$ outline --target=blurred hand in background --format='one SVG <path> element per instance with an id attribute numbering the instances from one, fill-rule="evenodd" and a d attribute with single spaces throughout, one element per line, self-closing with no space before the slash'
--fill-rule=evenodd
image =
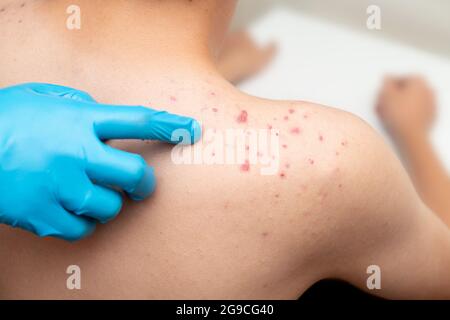
<path id="1" fill-rule="evenodd" d="M 412 77 L 386 77 L 380 94 L 377 106 L 377 111 L 383 123 L 395 140 L 407 139 L 407 136 L 420 134 L 427 135 L 433 123 L 436 110 L 436 105 L 434 93 L 426 81 L 420 76 Z"/>
<path id="2" fill-rule="evenodd" d="M 378 115 L 397 146 L 414 182 L 416 188 L 426 204 L 448 224 L 450 220 L 450 178 L 434 150 L 429 137 L 429 133 L 436 115 L 436 101 L 434 93 L 428 83 L 421 76 L 413 76 L 409 77 L 386 77 L 380 92 L 376 108 Z"/>

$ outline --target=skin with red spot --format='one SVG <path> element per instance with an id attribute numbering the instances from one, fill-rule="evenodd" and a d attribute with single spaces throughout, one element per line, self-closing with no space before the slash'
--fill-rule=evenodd
<path id="1" fill-rule="evenodd" d="M 212 108 L 213 113 L 214 112 L 218 112 L 218 109 L 216 108 Z"/>
<path id="2" fill-rule="evenodd" d="M 238 116 L 236 121 L 239 123 L 247 123 L 248 119 L 248 115 L 247 111 L 243 110 L 239 115 L 240 116 Z"/>
<path id="3" fill-rule="evenodd" d="M 287 117 L 286 115 L 284 118 L 285 121 L 288 121 L 289 119 L 288 115 Z"/>
<path id="4" fill-rule="evenodd" d="M 301 129 L 298 127 L 294 127 L 296 128 L 292 128 L 290 132 L 293 134 L 299 134 L 301 133 Z"/>
<path id="5" fill-rule="evenodd" d="M 289 109 L 289 113 L 292 114 L 296 111 L 293 109 Z"/>
<path id="6" fill-rule="evenodd" d="M 246 161 L 245 163 L 241 165 L 240 170 L 243 172 L 248 172 L 250 170 L 250 166 L 249 161 Z"/>

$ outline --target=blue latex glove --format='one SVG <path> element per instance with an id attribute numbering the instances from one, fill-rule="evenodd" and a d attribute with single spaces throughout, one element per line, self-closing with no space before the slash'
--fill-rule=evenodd
<path id="1" fill-rule="evenodd" d="M 177 129 L 187 129 L 195 143 L 202 133 L 196 120 L 138 106 L 111 106 L 96 103 L 89 94 L 71 88 L 47 84 L 31 83 L 0 89 L 0 222 L 28 230 L 40 236 L 52 236 L 72 241 L 80 239 L 92 233 L 97 222 L 105 223 L 117 216 L 122 204 L 122 196 L 115 189 L 124 190 L 133 200 L 142 200 L 153 192 L 155 185 L 154 171 L 141 156 L 115 149 L 102 142 L 108 139 L 152 139 L 171 142 L 172 132 Z"/>

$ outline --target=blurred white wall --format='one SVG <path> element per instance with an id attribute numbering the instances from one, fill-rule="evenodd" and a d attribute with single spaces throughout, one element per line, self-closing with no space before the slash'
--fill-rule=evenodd
<path id="1" fill-rule="evenodd" d="M 240 0 L 235 21 L 235 27 L 241 27 L 253 21 L 274 7 L 285 7 L 291 10 L 296 10 L 304 14 L 311 15 L 331 22 L 348 25 L 363 32 L 371 32 L 366 29 L 366 8 L 370 5 L 377 5 L 381 7 L 382 21 L 382 31 L 373 35 L 384 37 L 391 37 L 403 42 L 450 57 L 450 0 Z"/>

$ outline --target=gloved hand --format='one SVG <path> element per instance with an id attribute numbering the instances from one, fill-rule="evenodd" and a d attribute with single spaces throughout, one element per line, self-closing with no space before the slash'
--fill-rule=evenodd
<path id="1" fill-rule="evenodd" d="M 0 89 L 0 223 L 22 228 L 41 236 L 52 236 L 72 241 L 80 239 L 92 233 L 97 222 L 105 223 L 117 216 L 122 204 L 122 198 L 117 189 L 124 190 L 133 200 L 142 200 L 154 191 L 155 183 L 154 173 L 141 156 L 115 149 L 102 142 L 108 139 L 153 139 L 175 143 L 180 141 L 171 141 L 172 131 L 185 128 L 192 139 L 191 143 L 197 141 L 202 133 L 196 120 L 138 106 L 111 106 L 96 103 L 89 94 L 71 88 L 47 84 L 31 83 Z"/>

